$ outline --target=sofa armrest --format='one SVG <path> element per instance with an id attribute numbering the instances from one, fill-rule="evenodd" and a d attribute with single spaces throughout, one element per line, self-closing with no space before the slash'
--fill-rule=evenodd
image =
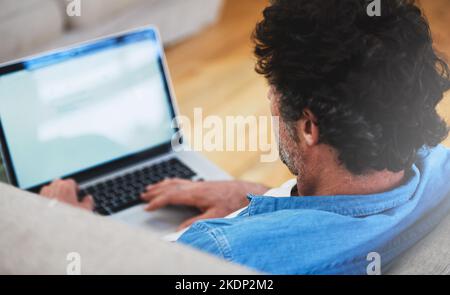
<path id="1" fill-rule="evenodd" d="M 396 275 L 450 275 L 450 214 L 426 237 L 409 250 L 392 265 L 387 274 Z"/>
<path id="2" fill-rule="evenodd" d="M 253 274 L 250 270 L 229 263 L 179 244 L 171 244 L 160 240 L 158 236 L 150 231 L 137 229 L 109 218 L 102 217 L 29 193 L 21 191 L 4 184 L 0 184 L 0 274 L 65 274 L 70 261 L 67 260 L 69 253 L 75 252 L 80 254 L 81 274 L 239 274 Z"/>

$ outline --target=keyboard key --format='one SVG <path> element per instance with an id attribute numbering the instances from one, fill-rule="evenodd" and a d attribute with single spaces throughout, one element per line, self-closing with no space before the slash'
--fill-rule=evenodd
<path id="1" fill-rule="evenodd" d="M 140 194 L 145 191 L 146 186 L 157 183 L 167 178 L 178 178 L 191 179 L 197 174 L 176 158 L 172 159 L 119 176 L 114 179 L 110 179 L 104 182 L 98 183 L 92 186 L 79 191 L 79 196 L 83 197 L 88 194 L 93 195 L 95 204 L 95 210 L 98 214 L 105 215 L 109 215 L 120 211 L 141 203 Z"/>

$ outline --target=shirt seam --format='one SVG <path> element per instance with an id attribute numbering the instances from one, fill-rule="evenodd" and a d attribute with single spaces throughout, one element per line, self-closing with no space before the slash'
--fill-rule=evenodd
<path id="1" fill-rule="evenodd" d="M 221 228 L 214 228 L 204 223 L 196 223 L 192 228 L 197 229 L 204 233 L 206 233 L 214 242 L 216 246 L 223 258 L 227 260 L 232 261 L 233 257 L 232 254 L 231 247 L 223 232 Z"/>
<path id="2" fill-rule="evenodd" d="M 265 212 L 257 212 L 257 205 L 254 200 L 248 207 L 249 215 L 255 215 L 271 213 L 279 211 L 288 210 L 310 210 L 327 212 L 353 217 L 361 217 L 379 214 L 406 204 L 411 200 L 411 198 L 400 201 L 396 200 L 388 201 L 381 205 L 373 205 L 373 208 L 367 208 L 371 206 L 369 205 L 365 208 L 361 207 L 350 210 L 337 206 L 326 208 L 287 208 L 272 210 Z"/>
<path id="3" fill-rule="evenodd" d="M 232 252 L 231 250 L 231 246 L 222 229 L 218 228 L 216 228 L 209 232 L 209 233 L 212 237 L 217 245 L 222 255 L 226 260 L 231 261 L 233 260 Z"/>

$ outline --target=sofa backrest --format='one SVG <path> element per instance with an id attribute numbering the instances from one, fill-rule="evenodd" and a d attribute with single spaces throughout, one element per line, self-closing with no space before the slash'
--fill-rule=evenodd
<path id="1" fill-rule="evenodd" d="M 198 32 L 205 27 L 217 20 L 220 15 L 223 0 L 81 0 L 73 2 L 77 0 L 28 0 L 24 1 L 12 0 L 0 0 L 0 38 L 2 42 L 0 48 L 0 63 L 37 53 L 62 47 L 127 30 L 152 24 L 159 27 L 164 44 L 170 44 L 181 40 Z M 80 15 L 68 16 L 68 7 L 77 7 L 71 5 L 75 3 L 80 3 Z"/>
<path id="2" fill-rule="evenodd" d="M 96 1 L 88 0 L 81 0 L 77 3 L 80 3 L 80 15 L 76 17 L 70 17 L 64 12 L 68 27 L 74 29 L 85 28 L 97 23 L 107 20 L 121 13 L 122 11 L 127 9 L 140 2 L 146 1 L 147 2 L 155 2 L 161 0 L 94 0 Z M 72 1 L 66 0 L 57 0 L 61 6 L 65 10 Z"/>
<path id="3" fill-rule="evenodd" d="M 110 218 L 102 217 L 58 203 L 49 200 L 32 194 L 21 191 L 0 183 L 0 274 L 52 274 L 63 275 L 78 270 L 72 263 L 79 261 L 81 274 L 199 274 L 253 274 L 250 270 L 226 262 L 181 245 L 164 242 L 157 235 L 145 230 L 140 230 L 118 222 Z"/>
<path id="4" fill-rule="evenodd" d="M 33 47 L 40 46 L 63 35 L 65 23 L 65 17 L 61 12 L 61 8 L 55 0 L 28 0 L 24 1 L 10 0 L 0 0 L 0 38 L 1 42 L 0 49 L 0 63 L 7 61 L 12 57 L 17 57 L 17 52 L 25 52 Z"/>

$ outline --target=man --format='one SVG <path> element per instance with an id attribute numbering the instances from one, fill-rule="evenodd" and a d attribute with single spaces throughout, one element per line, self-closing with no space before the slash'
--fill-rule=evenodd
<path id="1" fill-rule="evenodd" d="M 370 17 L 367 12 L 368 0 L 275 0 L 264 10 L 264 19 L 257 25 L 254 36 L 256 42 L 257 72 L 264 75 L 270 84 L 269 98 L 272 114 L 281 118 L 279 134 L 281 159 L 297 178 L 274 191 L 260 185 L 236 181 L 224 182 L 195 182 L 173 179 L 148 187 L 141 197 L 148 202 L 147 210 L 155 210 L 171 204 L 192 205 L 202 210 L 202 215 L 185 222 L 182 227 L 193 225 L 178 238 L 179 242 L 264 272 L 280 274 L 364 274 L 367 270 L 369 253 L 378 252 L 384 270 L 402 253 L 427 234 L 450 210 L 450 151 L 438 145 L 448 134 L 447 126 L 435 110 L 450 85 L 448 65 L 435 54 L 427 22 L 417 7 L 407 0 L 382 0 L 381 16 Z M 76 202 L 76 183 L 59 180 L 42 190 L 43 195 L 62 200 L 83 208 L 92 209 L 92 200 L 86 197 L 82 203 Z"/>

